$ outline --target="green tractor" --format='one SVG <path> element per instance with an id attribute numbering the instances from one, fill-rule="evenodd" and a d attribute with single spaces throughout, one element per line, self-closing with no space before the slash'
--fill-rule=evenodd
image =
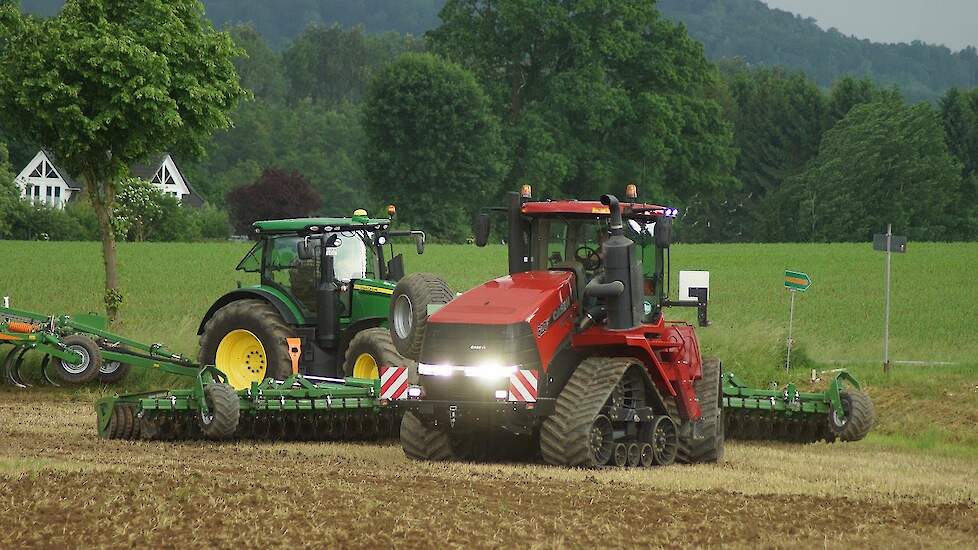
<path id="1" fill-rule="evenodd" d="M 294 373 L 315 377 L 380 378 L 380 366 L 402 366 L 414 370 L 414 362 L 406 359 L 419 344 L 409 339 L 414 327 L 425 325 L 430 305 L 446 303 L 455 296 L 446 283 L 432 274 L 418 273 L 405 277 L 403 255 L 393 253 L 392 237 L 416 238 L 417 254 L 424 253 L 425 235 L 420 231 L 392 231 L 393 206 L 389 218 L 370 218 L 364 210 L 357 210 L 352 218 L 311 218 L 255 222 L 253 229 L 257 242 L 237 266 L 237 270 L 259 274 L 259 285 L 239 287 L 218 299 L 205 314 L 199 328 L 200 343 L 199 364 L 217 366 L 235 389 L 244 389 L 269 378 L 281 380 Z M 398 330 L 387 330 L 389 314 L 394 317 Z"/>

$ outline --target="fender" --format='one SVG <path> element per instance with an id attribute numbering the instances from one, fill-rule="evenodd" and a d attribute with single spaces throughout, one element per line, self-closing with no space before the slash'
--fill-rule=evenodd
<path id="1" fill-rule="evenodd" d="M 240 288 L 227 293 L 218 299 L 205 314 L 199 326 L 197 335 L 203 334 L 205 325 L 219 309 L 233 302 L 244 299 L 252 299 L 256 298 L 266 301 L 275 308 L 287 324 L 294 326 L 307 324 L 305 318 L 295 305 L 286 299 L 282 293 L 266 287 Z"/>

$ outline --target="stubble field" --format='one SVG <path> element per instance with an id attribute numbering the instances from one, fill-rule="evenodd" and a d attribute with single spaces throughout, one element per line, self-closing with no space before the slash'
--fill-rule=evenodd
<path id="1" fill-rule="evenodd" d="M 699 331 L 706 353 L 722 356 L 726 367 L 757 384 L 807 379 L 809 372 L 848 366 L 864 380 L 877 405 L 880 427 L 864 442 L 842 445 L 730 444 L 722 464 L 648 470 L 571 471 L 536 465 L 419 464 L 407 461 L 396 444 L 237 443 L 229 444 L 100 441 L 96 436 L 93 399 L 116 389 L 93 386 L 75 390 L 0 391 L 0 510 L 7 547 L 263 546 L 356 547 L 665 547 L 729 545 L 735 547 L 973 547 L 978 537 L 978 362 L 978 289 L 972 273 L 978 245 L 920 244 L 895 261 L 893 347 L 895 359 L 955 363 L 936 367 L 900 366 L 887 378 L 878 372 L 882 260 L 864 245 L 778 245 L 676 246 L 672 269 L 706 269 L 712 272 L 711 328 Z M 213 300 L 246 276 L 232 271 L 247 245 L 122 244 L 122 280 L 127 299 L 121 331 L 138 339 L 165 342 L 190 355 L 196 353 L 196 323 Z M 98 247 L 93 243 L 0 243 L 0 295 L 11 295 L 15 306 L 49 312 L 98 310 L 101 283 Z M 504 271 L 504 249 L 432 246 L 423 257 L 408 256 L 408 270 L 440 272 L 460 291 Z M 786 267 L 812 273 L 816 286 L 798 302 L 799 368 L 788 374 L 778 368 L 788 305 L 780 276 Z M 134 375 L 128 389 L 162 387 L 175 381 Z"/>

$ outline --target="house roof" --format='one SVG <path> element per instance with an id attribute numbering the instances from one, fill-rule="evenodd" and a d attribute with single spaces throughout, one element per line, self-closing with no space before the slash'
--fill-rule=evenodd
<path id="1" fill-rule="evenodd" d="M 77 182 L 68 172 L 61 167 L 56 158 L 50 151 L 42 149 L 42 153 L 45 155 L 52 166 L 66 183 L 71 190 L 81 190 L 81 186 Z"/>
<path id="2" fill-rule="evenodd" d="M 169 154 L 165 153 L 156 157 L 152 157 L 148 163 L 139 163 L 132 165 L 130 169 L 132 176 L 138 178 L 149 181 L 153 178 Z"/>

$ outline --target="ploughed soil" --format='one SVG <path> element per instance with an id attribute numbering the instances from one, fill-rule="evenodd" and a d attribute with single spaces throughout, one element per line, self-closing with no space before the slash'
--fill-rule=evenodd
<path id="1" fill-rule="evenodd" d="M 4 547 L 232 547 L 406 548 L 483 547 L 557 548 L 574 547 L 847 547 L 973 547 L 978 539 L 978 459 L 893 450 L 873 443 L 797 445 L 728 443 L 726 458 L 719 464 L 648 469 L 567 470 L 534 464 L 427 464 L 406 460 L 396 444 L 141 442 L 108 441 L 97 438 L 93 405 L 67 393 L 0 391 L 0 511 Z"/>

